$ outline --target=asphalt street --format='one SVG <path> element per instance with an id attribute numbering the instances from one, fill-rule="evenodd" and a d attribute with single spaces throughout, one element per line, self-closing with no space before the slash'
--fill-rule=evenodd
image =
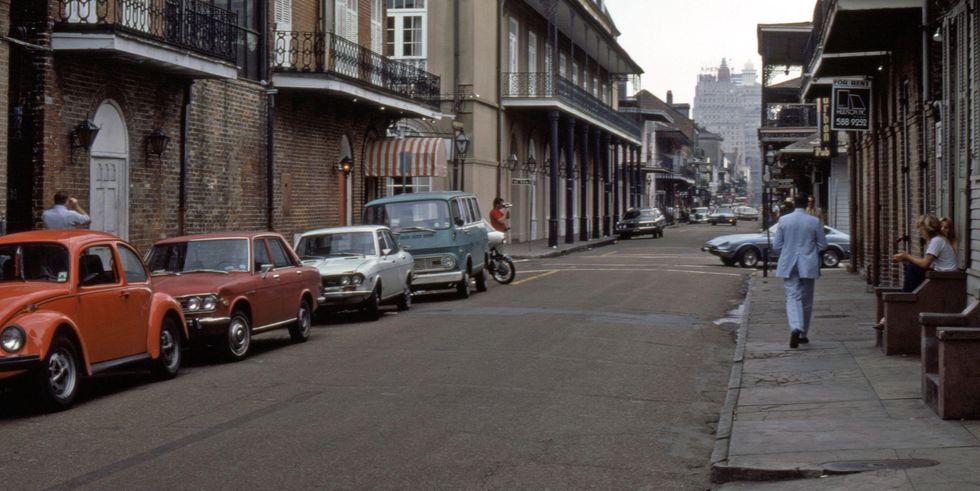
<path id="1" fill-rule="evenodd" d="M 115 373 L 86 381 L 78 405 L 63 413 L 39 415 L 21 401 L 23 391 L 0 392 L 0 464 L 5 489 L 85 488 L 94 489 L 168 488 L 219 489 L 295 488 L 344 489 L 605 488 L 706 489 L 714 431 L 729 374 L 735 327 L 728 314 L 743 298 L 747 270 L 727 266 L 699 250 L 704 241 L 716 235 L 759 228 L 754 222 L 737 226 L 687 225 L 667 230 L 663 239 L 640 238 L 568 256 L 519 263 L 517 281 L 462 300 L 439 294 L 420 295 L 408 313 L 387 312 L 379 322 L 366 322 L 354 315 L 335 315 L 315 329 L 309 342 L 292 346 L 285 331 L 255 338 L 252 357 L 230 365 L 194 352 L 176 380 L 154 383 L 144 372 Z"/>

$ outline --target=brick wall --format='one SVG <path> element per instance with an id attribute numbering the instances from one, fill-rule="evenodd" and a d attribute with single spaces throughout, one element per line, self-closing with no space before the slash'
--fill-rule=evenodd
<path id="1" fill-rule="evenodd" d="M 0 190 L 7 190 L 7 174 L 8 158 L 7 154 L 8 136 L 9 102 L 8 104 L 9 84 L 10 49 L 8 42 L 0 42 L 0 114 L 4 115 L 0 120 Z M 10 1 L 0 1 L 0 33 L 5 34 L 9 32 L 10 6 Z M 0 197 L 0 218 L 0 222 L 7 216 L 7 196 L 5 191 Z"/>

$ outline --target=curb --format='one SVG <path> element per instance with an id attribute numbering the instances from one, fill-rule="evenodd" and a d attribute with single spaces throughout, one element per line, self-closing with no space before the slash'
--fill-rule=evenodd
<path id="1" fill-rule="evenodd" d="M 567 255 L 572 253 L 605 246 L 616 243 L 616 238 L 611 237 L 604 238 L 582 243 L 563 249 L 556 249 L 540 254 L 522 254 L 518 253 L 510 255 L 514 259 L 531 259 L 552 258 Z"/>
<path id="2" fill-rule="evenodd" d="M 737 334 L 737 343 L 733 356 L 732 367 L 729 378 L 725 401 L 721 409 L 717 427 L 714 447 L 711 456 L 711 482 L 718 484 L 745 477 L 747 469 L 727 466 L 733 423 L 741 386 L 745 347 L 748 331 L 748 321 L 750 312 L 752 285 L 756 278 L 754 274 L 749 277 L 748 288 L 746 294 L 744 311 Z"/>

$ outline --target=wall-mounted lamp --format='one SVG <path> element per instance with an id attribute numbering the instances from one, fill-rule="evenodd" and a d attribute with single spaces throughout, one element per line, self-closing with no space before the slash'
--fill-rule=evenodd
<path id="1" fill-rule="evenodd" d="M 146 148 L 148 154 L 153 155 L 160 158 L 165 151 L 169 143 L 170 139 L 161 129 L 155 129 L 147 138 Z"/>
<path id="2" fill-rule="evenodd" d="M 79 123 L 70 135 L 70 159 L 74 164 L 74 149 L 81 148 L 85 151 L 89 151 L 93 145 L 94 142 L 100 129 L 91 119 L 86 118 L 83 122 Z"/>
<path id="3" fill-rule="evenodd" d="M 514 171 L 518 169 L 519 161 L 516 154 L 512 154 L 506 162 L 505 162 L 507 167 L 510 171 Z"/>
<path id="4" fill-rule="evenodd" d="M 943 42 L 942 28 L 940 26 L 935 32 L 932 37 L 932 41 L 939 43 Z"/>
<path id="5" fill-rule="evenodd" d="M 467 152 L 470 141 L 464 131 L 460 128 L 456 133 L 454 140 L 454 144 L 457 156 L 457 157 L 464 158 Z"/>
<path id="6" fill-rule="evenodd" d="M 337 165 L 337 171 L 341 173 L 345 176 L 349 176 L 353 169 L 353 160 L 349 157 L 345 157 L 339 161 Z"/>

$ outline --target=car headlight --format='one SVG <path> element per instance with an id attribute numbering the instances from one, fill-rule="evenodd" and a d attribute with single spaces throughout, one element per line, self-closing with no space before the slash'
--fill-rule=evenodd
<path id="1" fill-rule="evenodd" d="M 187 298 L 186 311 L 195 312 L 201 309 L 202 303 L 202 298 L 195 296 Z"/>
<path id="2" fill-rule="evenodd" d="M 350 280 L 351 284 L 356 285 L 361 285 L 364 281 L 364 276 L 360 274 L 355 274 L 353 275 L 352 275 Z"/>
<path id="3" fill-rule="evenodd" d="M 210 295 L 203 297 L 201 305 L 201 310 L 206 311 L 212 311 L 216 309 L 218 301 L 217 297 L 213 295 Z"/>
<path id="4" fill-rule="evenodd" d="M 456 265 L 456 261 L 454 257 L 448 255 L 442 257 L 441 262 L 442 267 L 446 269 L 453 269 Z"/>
<path id="5" fill-rule="evenodd" d="M 23 329 L 16 325 L 12 325 L 4 329 L 0 336 L 0 346 L 5 351 L 9 353 L 14 353 L 20 350 L 25 345 L 26 336 Z"/>
<path id="6" fill-rule="evenodd" d="M 340 277 L 340 285 L 342 286 L 346 286 L 351 284 L 351 277 L 346 275 Z"/>

